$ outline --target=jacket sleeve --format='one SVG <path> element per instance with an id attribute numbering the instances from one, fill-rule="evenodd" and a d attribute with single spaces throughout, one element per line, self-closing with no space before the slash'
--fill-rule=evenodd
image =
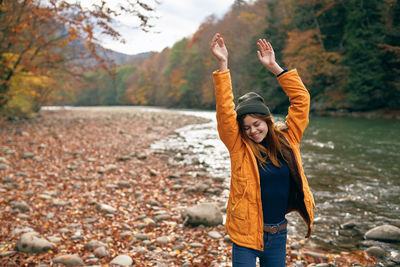
<path id="1" fill-rule="evenodd" d="M 232 90 L 231 79 L 229 70 L 225 71 L 215 71 L 213 74 L 213 78 L 215 90 L 216 102 L 216 114 L 218 131 L 220 138 L 225 145 L 231 154 L 234 150 L 236 145 L 241 139 L 237 120 L 237 116 L 233 99 L 234 99 Z"/>
<path id="2" fill-rule="evenodd" d="M 292 140 L 299 144 L 303 134 L 309 122 L 310 95 L 308 91 L 305 87 L 301 79 L 298 74 L 296 68 L 290 71 L 285 73 L 278 77 L 278 81 L 285 92 L 288 96 L 291 104 L 288 111 L 288 114 L 286 118 L 286 124 L 288 127 L 288 134 Z"/>

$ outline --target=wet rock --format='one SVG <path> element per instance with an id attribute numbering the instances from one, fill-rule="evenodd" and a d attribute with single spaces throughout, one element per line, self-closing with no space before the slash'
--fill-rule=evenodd
<path id="1" fill-rule="evenodd" d="M 41 238 L 37 232 L 27 232 L 29 233 L 24 233 L 17 242 L 16 247 L 17 250 L 22 252 L 31 253 L 39 253 L 46 252 L 52 249 L 54 245 L 54 244 L 50 242 L 43 238 Z"/>
<path id="2" fill-rule="evenodd" d="M 204 203 L 199 205 L 187 208 L 182 211 L 181 215 L 184 220 L 187 220 L 187 223 L 195 226 L 198 225 L 213 226 L 217 225 L 222 224 L 223 220 L 222 214 L 220 210 L 216 204 L 212 203 Z"/>
<path id="3" fill-rule="evenodd" d="M 356 223 L 355 221 L 348 221 L 350 222 L 346 222 L 340 225 L 341 228 L 344 229 L 351 229 L 355 228 L 357 224 Z"/>
<path id="4" fill-rule="evenodd" d="M 387 242 L 400 242 L 400 228 L 397 227 L 392 225 L 382 225 L 369 230 L 365 233 L 364 238 L 367 239 L 377 240 Z"/>
<path id="5" fill-rule="evenodd" d="M 98 211 L 110 214 L 114 214 L 117 210 L 111 206 L 106 204 L 99 203 L 98 202 L 96 207 Z"/>
<path id="6" fill-rule="evenodd" d="M 101 258 L 108 256 L 108 253 L 105 247 L 103 246 L 99 246 L 101 247 L 96 248 L 93 253 L 98 257 Z"/>
<path id="7" fill-rule="evenodd" d="M 131 266 L 133 263 L 133 261 L 131 257 L 127 255 L 120 255 L 116 257 L 110 262 L 110 265 L 114 264 L 116 265 L 127 266 Z"/>
<path id="8" fill-rule="evenodd" d="M 67 266 L 85 266 L 85 264 L 81 258 L 76 254 L 65 254 L 67 255 L 62 255 L 57 257 L 54 259 L 53 260 L 54 263 L 58 263 L 63 264 Z"/>
<path id="9" fill-rule="evenodd" d="M 208 236 L 214 239 L 221 239 L 222 237 L 222 236 L 219 232 L 215 231 L 210 231 L 209 233 L 208 231 Z"/>
<path id="10" fill-rule="evenodd" d="M 379 258 L 384 256 L 385 255 L 385 251 L 382 248 L 374 246 L 372 247 L 371 247 L 365 250 L 366 253 L 374 257 L 375 257 Z"/>
<path id="11" fill-rule="evenodd" d="M 0 164 L 0 170 L 9 170 L 10 169 L 8 165 L 4 164 Z"/>

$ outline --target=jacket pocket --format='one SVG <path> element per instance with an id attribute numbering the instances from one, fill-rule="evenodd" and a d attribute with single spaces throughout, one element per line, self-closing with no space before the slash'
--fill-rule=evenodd
<path id="1" fill-rule="evenodd" d="M 230 211 L 232 216 L 243 220 L 248 218 L 248 200 L 246 196 L 246 194 L 248 187 L 248 183 L 249 183 L 247 179 L 237 176 L 233 175 L 231 179 L 232 179 L 231 184 L 232 184 L 231 188 L 231 192 L 230 192 L 232 197 L 231 199 L 232 201 L 230 207 Z"/>

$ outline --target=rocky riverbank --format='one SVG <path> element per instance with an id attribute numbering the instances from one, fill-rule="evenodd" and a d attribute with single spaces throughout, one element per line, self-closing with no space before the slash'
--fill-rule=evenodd
<path id="1" fill-rule="evenodd" d="M 14 122 L 0 122 L 0 266 L 50 266 L 55 263 L 70 266 L 102 266 L 111 264 L 145 266 L 230 266 L 231 243 L 221 223 L 226 203 L 215 201 L 215 197 L 228 189 L 221 177 L 213 177 L 202 168 L 202 163 L 181 164 L 186 155 L 176 151 L 155 151 L 149 147 L 155 141 L 175 134 L 175 130 L 185 125 L 206 122 L 201 118 L 172 112 L 148 111 L 133 108 L 126 110 L 75 110 L 45 111 L 28 121 Z M 307 241 L 288 238 L 287 266 L 367 266 L 377 262 L 373 257 L 362 251 L 331 254 L 309 246 Z M 371 254 L 378 258 L 383 256 L 375 250 Z"/>

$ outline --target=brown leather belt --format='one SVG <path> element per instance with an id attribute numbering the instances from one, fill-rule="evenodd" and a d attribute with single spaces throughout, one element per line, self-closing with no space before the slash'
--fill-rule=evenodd
<path id="1" fill-rule="evenodd" d="M 272 226 L 268 226 L 264 225 L 263 229 L 264 231 L 269 233 L 272 234 L 276 234 L 278 231 L 278 227 L 276 225 Z M 287 228 L 287 222 L 285 222 L 285 223 L 279 226 L 279 231 L 281 231 Z"/>

